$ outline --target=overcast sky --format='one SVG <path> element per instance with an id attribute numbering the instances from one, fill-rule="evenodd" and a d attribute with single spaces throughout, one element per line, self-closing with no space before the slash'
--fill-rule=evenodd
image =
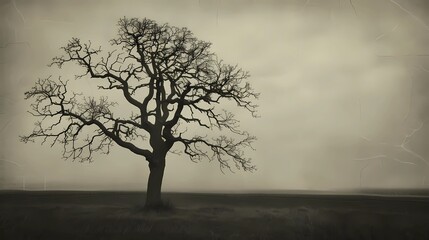
<path id="1" fill-rule="evenodd" d="M 249 80 L 261 96 L 258 102 L 261 118 L 253 119 L 243 111 L 237 112 L 242 127 L 258 137 L 254 151 L 248 151 L 258 169 L 255 173 L 239 172 L 222 174 L 216 162 L 192 163 L 186 156 L 168 155 L 163 189 L 168 191 L 267 190 L 294 189 L 319 190 L 352 189 L 362 187 L 384 187 L 388 188 L 429 187 L 429 178 L 425 183 L 425 176 L 429 176 L 429 81 L 428 77 L 429 5 L 427 1 L 383 0 L 343 0 L 321 1 L 312 0 L 258 1 L 247 0 L 233 1 L 220 0 L 156 1 L 14 1 L 1 2 L 1 40 L 0 58 L 1 66 L 0 169 L 2 188 L 22 188 L 23 176 L 29 189 L 43 188 L 43 181 L 45 177 L 48 189 L 145 189 L 148 173 L 147 164 L 144 159 L 118 147 L 108 156 L 98 155 L 91 164 L 61 160 L 61 146 L 51 148 L 47 145 L 20 143 L 18 136 L 31 132 L 35 119 L 26 112 L 31 102 L 23 100 L 24 92 L 30 88 L 38 77 L 57 76 L 73 79 L 74 73 L 46 67 L 51 58 L 62 53 L 58 49 L 73 37 L 92 41 L 94 45 L 108 45 L 108 40 L 115 36 L 117 20 L 122 16 L 154 19 L 159 22 L 189 28 L 199 39 L 212 42 L 212 50 L 227 63 L 238 65 L 252 74 Z M 81 89 L 92 87 L 80 84 Z"/>

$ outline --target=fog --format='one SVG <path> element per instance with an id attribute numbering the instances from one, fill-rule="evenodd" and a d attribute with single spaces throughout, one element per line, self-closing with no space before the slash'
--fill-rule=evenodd
<path id="1" fill-rule="evenodd" d="M 61 76 L 66 79 L 74 79 L 75 72 L 46 67 L 52 57 L 61 55 L 60 47 L 73 37 L 89 40 L 95 45 L 107 46 L 117 31 L 116 23 L 122 16 L 154 19 L 160 23 L 189 28 L 199 39 L 212 42 L 212 50 L 227 63 L 236 64 L 251 73 L 249 81 L 261 95 L 258 101 L 260 118 L 252 118 L 244 111 L 235 111 L 242 127 L 259 138 L 254 146 L 256 150 L 247 152 L 259 170 L 252 173 L 238 171 L 221 173 L 218 163 L 205 161 L 193 163 L 184 155 L 168 155 L 163 187 L 164 191 L 238 191 L 299 189 L 308 190 L 331 190 L 365 188 L 428 188 L 429 162 L 429 78 L 428 44 L 429 38 L 429 4 L 425 1 L 384 0 L 286 1 L 229 1 L 223 0 L 151 1 L 19 1 L 1 2 L 1 93 L 0 188 L 29 189 L 87 189 L 145 190 L 148 173 L 147 161 L 116 145 L 110 155 L 96 155 L 93 163 L 82 163 L 61 159 L 61 146 L 40 145 L 40 142 L 26 144 L 19 142 L 19 136 L 30 133 L 36 119 L 27 113 L 31 101 L 24 101 L 24 92 L 33 86 L 38 77 Z M 81 89 L 92 87 L 76 82 Z M 92 96 L 99 96 L 100 92 L 94 91 Z"/>

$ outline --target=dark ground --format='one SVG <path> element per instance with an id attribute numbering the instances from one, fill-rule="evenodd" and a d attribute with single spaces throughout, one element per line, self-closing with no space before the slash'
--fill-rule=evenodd
<path id="1" fill-rule="evenodd" d="M 34 192 L 2 191 L 0 195 L 0 240 L 17 239 L 181 239 L 187 240 L 198 239 L 218 240 L 223 239 L 347 239 L 429 239 L 429 198 L 409 197 L 389 197 L 338 195 L 280 194 L 200 194 L 168 193 L 164 194 L 164 199 L 169 199 L 177 208 L 172 212 L 146 212 L 141 209 L 145 193 L 137 192 Z"/>

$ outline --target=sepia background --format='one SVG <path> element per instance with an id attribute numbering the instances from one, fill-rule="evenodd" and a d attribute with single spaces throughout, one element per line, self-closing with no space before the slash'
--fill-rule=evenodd
<path id="1" fill-rule="evenodd" d="M 74 79 L 75 72 L 46 67 L 53 57 L 61 54 L 59 48 L 73 37 L 92 41 L 93 45 L 109 46 L 108 40 L 114 37 L 117 30 L 116 23 L 122 16 L 154 19 L 160 23 L 189 28 L 199 39 L 212 42 L 212 50 L 227 63 L 237 64 L 251 73 L 250 82 L 261 95 L 258 101 L 260 118 L 252 118 L 244 111 L 236 111 L 242 127 L 258 137 L 254 151 L 248 152 L 258 170 L 252 173 L 238 171 L 221 173 L 218 162 L 193 163 L 184 155 L 168 155 L 163 189 L 167 191 L 259 191 L 282 190 L 350 190 L 362 188 L 429 188 L 429 163 L 429 15 L 429 3 L 424 0 L 325 0 L 277 0 L 263 1 L 241 0 L 125 1 L 5 0 L 1 2 L 0 75 L 0 189 L 145 190 L 148 172 L 146 160 L 116 146 L 110 155 L 97 155 L 92 163 L 82 163 L 61 159 L 61 146 L 20 143 L 19 136 L 31 132 L 35 120 L 27 111 L 31 102 L 24 100 L 24 92 L 32 87 L 37 77 L 61 76 L 65 79 Z M 90 94 L 98 97 L 101 93 L 89 81 L 75 81 L 76 89 L 95 89 Z"/>

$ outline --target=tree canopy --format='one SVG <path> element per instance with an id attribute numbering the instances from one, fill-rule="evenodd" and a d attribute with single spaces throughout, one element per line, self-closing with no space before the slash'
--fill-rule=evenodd
<path id="1" fill-rule="evenodd" d="M 231 100 L 239 107 L 247 110 L 252 116 L 256 116 L 257 105 L 252 102 L 259 96 L 247 81 L 249 73 L 234 65 L 226 64 L 210 51 L 211 43 L 199 40 L 187 29 L 158 23 L 149 19 L 123 18 L 118 21 L 118 36 L 110 41 L 113 51 L 103 51 L 101 47 L 93 47 L 90 41 L 85 43 L 78 38 L 72 38 L 62 49 L 63 55 L 53 58 L 51 65 L 61 68 L 68 63 L 75 63 L 84 71 L 76 74 L 76 79 L 87 78 L 96 83 L 100 91 L 119 91 L 132 110 L 132 114 L 128 118 L 118 116 L 115 112 L 117 102 L 111 102 L 107 96 L 97 97 L 85 96 L 70 89 L 68 82 L 60 77 L 56 81 L 51 77 L 38 79 L 33 87 L 24 94 L 26 99 L 33 99 L 30 113 L 39 118 L 32 133 L 21 137 L 22 142 L 34 141 L 38 137 L 52 145 L 59 144 L 63 146 L 63 157 L 84 161 L 91 161 L 95 152 L 109 153 L 111 146 L 115 144 L 143 157 L 150 163 L 161 161 L 176 143 L 184 145 L 182 150 L 195 162 L 205 158 L 219 161 L 221 169 L 234 167 L 248 171 L 256 169 L 249 158 L 245 157 L 244 149 L 250 147 L 255 138 L 246 131 L 239 129 L 239 122 L 231 111 L 220 108 L 223 100 Z M 186 125 L 219 130 L 219 136 L 190 135 L 190 131 L 186 131 Z M 86 128 L 90 128 L 90 134 L 83 133 Z M 143 140 L 149 144 L 144 146 Z"/>

